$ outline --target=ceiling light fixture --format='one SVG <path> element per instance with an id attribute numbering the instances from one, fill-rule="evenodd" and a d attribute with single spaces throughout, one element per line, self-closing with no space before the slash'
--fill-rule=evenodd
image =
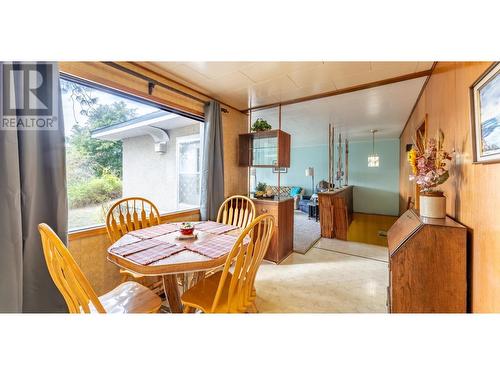
<path id="1" fill-rule="evenodd" d="M 368 167 L 379 167 L 379 158 L 378 154 L 375 153 L 374 144 L 374 140 L 375 134 L 377 131 L 376 129 L 372 129 L 371 131 L 372 135 L 372 154 L 368 156 Z"/>

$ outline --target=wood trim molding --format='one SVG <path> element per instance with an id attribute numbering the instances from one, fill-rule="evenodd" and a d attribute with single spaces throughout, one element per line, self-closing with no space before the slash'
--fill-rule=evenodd
<path id="1" fill-rule="evenodd" d="M 426 87 L 432 75 L 437 64 L 437 61 L 435 61 L 432 66 L 430 70 L 430 73 L 423 85 L 416 100 L 414 105 L 402 130 L 399 137 L 400 139 L 403 134 L 411 118 Z M 425 117 L 425 121 L 427 121 L 427 114 Z"/>
<path id="2" fill-rule="evenodd" d="M 107 234 L 106 225 L 99 225 L 99 226 L 69 231 L 68 236 L 68 241 L 71 241 L 82 238 L 98 236 Z M 160 223 L 164 223 L 168 222 L 184 217 L 194 215 L 200 215 L 200 209 L 190 209 L 192 210 L 179 211 L 160 215 Z"/>
<path id="3" fill-rule="evenodd" d="M 434 62 L 433 68 L 427 70 L 408 74 L 377 81 L 354 86 L 318 94 L 298 98 L 285 101 L 272 103 L 270 104 L 251 107 L 241 111 L 241 112 L 246 113 L 257 110 L 271 108 L 303 102 L 339 95 L 362 90 L 400 82 L 413 79 L 431 75 L 435 64 Z"/>
<path id="4" fill-rule="evenodd" d="M 119 71 L 100 62 L 59 62 L 60 71 L 71 76 L 99 84 L 137 97 L 185 112 L 190 113 L 197 116 L 204 117 L 204 113 L 201 111 L 175 101 L 162 98 L 157 95 L 149 95 L 145 85 L 139 89 L 135 88 L 140 79 L 129 76 L 135 84 L 124 84 L 117 81 L 116 77 L 109 73 L 112 70 L 119 72 Z M 121 78 L 127 77 L 126 73 L 122 72 L 119 74 Z M 173 94 L 172 97 L 181 97 L 180 94 Z M 204 107 L 198 102 L 200 110 Z"/>

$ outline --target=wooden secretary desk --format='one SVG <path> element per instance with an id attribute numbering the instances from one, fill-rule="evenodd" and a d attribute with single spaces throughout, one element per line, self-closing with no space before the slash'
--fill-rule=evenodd
<path id="1" fill-rule="evenodd" d="M 447 217 L 443 219 L 435 219 L 420 217 L 417 211 L 410 209 L 404 213 L 388 231 L 389 259 L 389 275 L 388 304 L 389 312 L 394 313 L 465 313 L 467 308 L 466 227 Z"/>

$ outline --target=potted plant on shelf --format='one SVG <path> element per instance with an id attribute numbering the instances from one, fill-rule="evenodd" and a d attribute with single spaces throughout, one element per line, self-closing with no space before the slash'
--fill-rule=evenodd
<path id="1" fill-rule="evenodd" d="M 261 118 L 258 118 L 254 123 L 251 128 L 251 131 L 257 132 L 271 130 L 272 128 L 272 126 L 265 120 Z"/>
<path id="2" fill-rule="evenodd" d="M 444 133 L 439 129 L 437 139 L 432 138 L 428 140 L 424 138 L 418 143 L 408 152 L 408 160 L 412 170 L 410 176 L 410 180 L 414 180 L 420 189 L 420 215 L 425 217 L 436 218 L 446 218 L 446 198 L 442 191 L 435 189 L 440 185 L 444 183 L 449 177 L 448 162 L 452 160 L 451 155 L 443 149 Z"/>
<path id="3" fill-rule="evenodd" d="M 261 182 L 259 182 L 256 186 L 254 197 L 259 199 L 266 198 L 272 198 L 274 197 L 273 192 L 271 187 L 268 187 L 265 183 Z"/>

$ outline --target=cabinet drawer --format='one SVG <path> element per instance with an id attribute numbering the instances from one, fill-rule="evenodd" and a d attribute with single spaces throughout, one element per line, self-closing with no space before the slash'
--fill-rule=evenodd
<path id="1" fill-rule="evenodd" d="M 256 207 L 256 216 L 259 216 L 263 214 L 269 214 L 273 215 L 276 221 L 276 226 L 278 223 L 278 207 L 277 205 L 263 204 L 257 204 Z"/>

